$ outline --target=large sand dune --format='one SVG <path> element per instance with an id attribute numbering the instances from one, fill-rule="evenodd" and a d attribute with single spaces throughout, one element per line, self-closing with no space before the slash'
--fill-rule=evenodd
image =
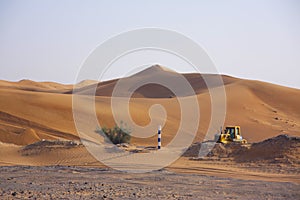
<path id="1" fill-rule="evenodd" d="M 141 84 L 149 80 L 149 81 L 166 80 L 171 85 L 176 87 L 179 93 L 176 95 L 180 97 L 185 96 L 189 96 L 203 93 L 207 92 L 207 86 L 205 80 L 208 79 L 215 83 L 210 86 L 217 87 L 221 85 L 219 82 L 213 80 L 218 78 L 218 75 L 210 74 L 202 74 L 202 75 L 194 73 L 186 74 L 180 74 L 174 71 L 166 70 L 167 69 L 158 65 L 155 65 L 145 70 L 128 77 L 122 79 L 121 82 L 122 85 L 128 85 L 128 89 L 114 95 L 121 96 L 127 96 L 130 92 L 134 92 L 132 97 L 147 98 L 169 98 L 175 96 L 171 89 L 161 85 L 152 83 L 146 84 Z M 94 91 L 95 85 L 89 84 L 83 88 L 80 83 L 75 91 L 79 94 L 92 95 L 111 97 L 113 92 L 114 88 L 120 79 L 116 79 L 114 80 L 96 83 L 96 91 Z M 178 85 L 178 79 L 182 77 L 186 79 L 193 89 L 193 91 L 185 91 L 179 83 Z M 227 85 L 235 82 L 239 80 L 239 79 L 228 76 L 223 75 L 222 77 L 224 85 Z M 136 85 L 142 85 L 136 90 L 131 90 Z M 65 93 L 71 94 L 73 91 L 71 90 Z"/>
<path id="2" fill-rule="evenodd" d="M 1 124 L 0 128 L 1 134 L 0 138 L 1 142 L 23 145 L 33 142 L 39 139 L 67 139 L 74 140 L 78 139 L 72 116 L 72 95 L 67 93 L 62 95 L 62 91 L 71 87 L 53 83 L 39 83 L 31 81 L 21 81 L 17 83 L 2 81 L 0 84 L 0 118 Z M 244 137 L 250 142 L 256 142 L 281 134 L 287 134 L 296 136 L 300 136 L 300 106 L 299 102 L 300 96 L 300 90 L 284 87 L 263 82 L 239 79 L 227 76 L 222 76 L 224 82 L 227 98 L 227 109 L 225 125 L 241 125 Z M 149 109 L 153 104 L 160 104 L 164 106 L 167 112 L 168 116 L 164 130 L 164 140 L 166 144 L 172 139 L 178 128 L 178 123 L 180 119 L 180 108 L 177 98 L 169 98 L 174 96 L 173 92 L 162 86 L 153 84 L 149 84 L 139 88 L 134 94 L 130 102 L 130 110 L 133 120 L 140 125 L 145 125 L 150 122 Z M 204 81 L 199 74 L 184 74 L 184 76 L 191 84 L 196 94 L 200 104 L 200 110 L 201 118 L 196 141 L 204 137 L 210 121 L 210 97 Z M 110 107 L 110 97 L 117 80 L 98 83 L 96 94 L 96 104 L 98 117 L 101 118 L 101 124 L 109 127 L 115 125 Z M 158 66 L 155 66 L 124 79 L 124 83 L 129 84 L 133 84 L 142 79 L 146 79 L 152 76 L 160 76 L 166 79 L 174 79 L 174 85 L 178 75 L 174 72 L 166 70 Z M 89 89 L 94 82 L 89 80 L 88 83 L 82 83 L 76 92 L 82 94 L 90 94 Z M 144 145 L 155 145 L 155 138 L 147 140 L 142 140 L 134 139 L 133 142 L 139 142 Z M 217 75 L 203 75 L 212 79 Z M 188 97 L 188 94 L 181 94 Z M 216 132 L 219 128 L 220 127 L 216 127 Z"/>

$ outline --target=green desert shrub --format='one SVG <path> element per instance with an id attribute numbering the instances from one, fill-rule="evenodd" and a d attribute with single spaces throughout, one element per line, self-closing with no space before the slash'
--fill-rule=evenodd
<path id="1" fill-rule="evenodd" d="M 126 128 L 122 128 L 117 125 L 116 125 L 112 128 L 105 128 L 107 127 L 99 128 L 99 127 L 94 131 L 102 135 L 105 135 L 113 144 L 130 143 L 131 136 L 130 135 L 130 130 Z M 122 126 L 122 123 L 121 124 Z"/>

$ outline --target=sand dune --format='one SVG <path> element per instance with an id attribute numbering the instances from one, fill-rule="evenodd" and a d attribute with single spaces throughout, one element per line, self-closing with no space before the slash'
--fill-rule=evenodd
<path id="1" fill-rule="evenodd" d="M 78 94 L 103 96 L 108 97 L 112 96 L 113 91 L 118 81 L 122 81 L 119 84 L 124 88 L 128 88 L 128 90 L 123 90 L 119 93 L 116 93 L 115 96 L 128 96 L 131 92 L 133 93 L 132 97 L 147 98 L 170 98 L 175 96 L 173 90 L 165 85 L 164 86 L 159 84 L 151 83 L 145 84 L 147 81 L 152 82 L 164 81 L 175 88 L 180 92 L 175 95 L 181 97 L 185 96 L 189 96 L 202 93 L 207 92 L 207 86 L 205 80 L 208 79 L 216 84 L 210 84 L 214 87 L 218 87 L 221 85 L 216 81 L 213 80 L 218 78 L 218 76 L 213 74 L 180 74 L 174 71 L 168 70 L 166 68 L 156 65 L 143 71 L 122 79 L 116 79 L 114 80 L 96 83 L 97 86 L 89 84 L 88 86 L 84 87 L 79 87 L 77 86 L 75 91 L 69 91 L 65 93 L 71 94 L 72 92 L 76 92 Z M 238 81 L 239 79 L 228 76 L 223 75 L 222 78 L 225 86 Z M 194 91 L 187 91 L 184 87 L 179 84 L 179 79 L 183 78 L 190 84 Z M 131 87 L 136 85 L 142 86 L 135 89 L 134 91 Z"/>
<path id="2" fill-rule="evenodd" d="M 59 93 L 64 93 L 72 89 L 73 85 L 66 85 L 53 82 L 37 82 L 30 80 L 25 79 L 17 82 L 12 82 L 1 80 L 0 81 L 0 87 L 1 89 L 5 89 L 12 90 L 10 89 L 18 90 L 31 91 L 40 92 Z"/>
<path id="3" fill-rule="evenodd" d="M 227 98 L 227 109 L 225 125 L 241 125 L 244 137 L 251 142 L 257 142 L 277 135 L 281 133 L 290 135 L 299 136 L 300 122 L 300 107 L 298 102 L 300 95 L 300 90 L 288 88 L 258 81 L 242 80 L 227 76 L 222 76 L 225 86 Z M 49 139 L 78 139 L 72 116 L 72 96 L 69 94 L 51 93 L 44 91 L 45 87 L 52 90 L 55 86 L 58 90 L 69 88 L 60 84 L 46 83 L 38 83 L 26 80 L 15 83 L 2 81 L 0 89 L 1 126 L 2 133 L 0 139 L 4 142 L 19 144 L 27 144 L 26 142 L 12 141 L 11 136 L 6 136 L 20 133 L 29 128 L 38 136 L 32 138 Z M 178 123 L 180 119 L 180 107 L 177 98 L 169 98 L 175 96 L 169 89 L 156 84 L 148 84 L 138 89 L 134 94 L 130 102 L 130 110 L 133 120 L 138 124 L 144 126 L 150 122 L 149 113 L 149 108 L 155 104 L 159 104 L 163 105 L 167 112 L 168 116 L 164 130 L 164 140 L 166 144 L 173 138 L 174 134 L 178 128 Z M 200 109 L 201 119 L 196 140 L 203 138 L 207 130 L 210 119 L 210 97 L 203 79 L 199 74 L 184 74 L 184 77 L 190 82 L 194 89 L 200 104 Z M 110 95 L 117 80 L 113 80 L 98 84 L 96 102 L 97 114 L 104 126 L 110 127 L 115 124 L 110 107 L 110 99 L 106 96 Z M 141 79 L 149 79 L 153 76 L 158 76 L 175 81 L 178 75 L 175 72 L 166 70 L 157 65 L 124 79 L 124 83 L 133 84 Z M 89 80 L 86 87 L 84 82 L 78 92 L 81 94 L 89 94 L 89 89 L 94 82 Z M 145 140 L 132 139 L 136 142 L 139 142 L 144 145 L 151 145 L 155 140 L 155 136 L 151 139 Z M 40 89 L 39 91 L 32 91 L 19 89 L 25 87 Z M 207 78 L 214 79 L 215 75 L 205 75 Z M 18 87 L 12 87 L 12 85 L 18 85 Z M 215 131 L 219 130 L 218 126 Z"/>

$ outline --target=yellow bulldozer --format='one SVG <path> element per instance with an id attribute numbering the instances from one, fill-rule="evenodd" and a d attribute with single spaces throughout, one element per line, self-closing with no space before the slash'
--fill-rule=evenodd
<path id="1" fill-rule="evenodd" d="M 217 142 L 221 143 L 226 144 L 234 142 L 235 143 L 239 143 L 246 144 L 247 142 L 247 140 L 243 139 L 242 135 L 241 134 L 241 130 L 240 126 L 228 126 L 224 129 L 223 133 L 221 128 L 221 133 L 219 134 Z"/>

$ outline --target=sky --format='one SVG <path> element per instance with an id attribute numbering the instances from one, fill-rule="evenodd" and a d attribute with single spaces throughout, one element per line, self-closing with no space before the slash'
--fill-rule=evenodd
<path id="1" fill-rule="evenodd" d="M 87 57 L 100 44 L 117 34 L 134 29 L 149 27 L 154 27 L 176 31 L 192 39 L 205 49 L 209 56 L 214 62 L 219 73 L 247 79 L 259 80 L 296 88 L 300 88 L 300 0 L 231 0 L 223 1 L 212 0 L 208 1 L 194 0 L 177 1 L 173 0 L 156 0 L 146 1 L 134 0 L 82 1 L 70 0 L 54 1 L 46 0 L 42 1 L 34 0 L 0 0 L 0 79 L 4 80 L 17 81 L 23 79 L 29 79 L 37 81 L 53 81 L 63 83 L 74 83 L 77 73 Z M 118 76 L 118 70 L 112 70 L 108 76 L 114 77 Z M 124 72 L 128 66 L 121 63 Z"/>

